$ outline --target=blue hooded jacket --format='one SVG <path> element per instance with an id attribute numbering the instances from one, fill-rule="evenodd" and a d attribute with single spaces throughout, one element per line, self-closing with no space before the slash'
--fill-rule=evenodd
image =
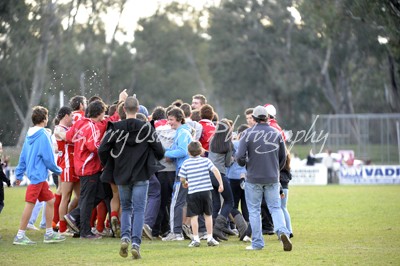
<path id="1" fill-rule="evenodd" d="M 32 185 L 33 184 L 37 184 L 46 181 L 48 176 L 48 170 L 49 170 L 59 175 L 62 171 L 62 169 L 56 165 L 54 154 L 52 147 L 50 135 L 44 128 L 33 127 L 29 129 L 22 149 L 18 165 L 15 170 L 15 175 L 18 180 L 22 180 L 25 172 Z"/>
<path id="2" fill-rule="evenodd" d="M 179 170 L 184 161 L 189 158 L 188 148 L 188 144 L 192 141 L 192 136 L 190 132 L 191 130 L 189 126 L 185 124 L 182 124 L 177 130 L 174 139 L 173 143 L 171 147 L 166 149 L 164 156 L 170 158 L 175 159 L 176 165 L 176 173 L 179 173 Z"/>

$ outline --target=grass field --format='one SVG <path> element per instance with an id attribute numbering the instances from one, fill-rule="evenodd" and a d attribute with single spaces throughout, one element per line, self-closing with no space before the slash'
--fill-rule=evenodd
<path id="1" fill-rule="evenodd" d="M 189 241 L 169 242 L 143 240 L 141 248 L 142 260 L 132 261 L 129 257 L 125 259 L 119 256 L 119 239 L 105 238 L 94 241 L 69 238 L 62 244 L 46 244 L 42 242 L 44 231 L 36 232 L 28 231 L 27 235 L 39 244 L 32 246 L 12 246 L 12 240 L 17 231 L 24 204 L 25 187 L 5 188 L 5 207 L 0 215 L 0 265 L 124 265 L 128 264 L 143 265 L 303 265 L 400 265 L 400 186 L 294 186 L 290 188 L 289 208 L 292 218 L 294 234 L 292 252 L 284 252 L 276 236 L 265 236 L 266 246 L 262 251 L 245 251 L 246 244 L 233 237 L 216 247 L 207 247 L 203 240 L 201 248 L 188 248 Z"/>

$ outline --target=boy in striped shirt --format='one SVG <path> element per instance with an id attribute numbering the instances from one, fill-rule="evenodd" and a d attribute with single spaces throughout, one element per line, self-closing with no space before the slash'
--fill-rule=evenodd
<path id="1" fill-rule="evenodd" d="M 189 245 L 189 247 L 200 247 L 200 241 L 198 231 L 198 215 L 204 215 L 207 232 L 207 242 L 208 246 L 216 246 L 220 243 L 214 239 L 212 231 L 213 227 L 212 216 L 212 199 L 211 190 L 213 189 L 210 178 L 209 171 L 212 171 L 219 183 L 218 191 L 221 193 L 224 189 L 221 177 L 220 172 L 208 158 L 200 156 L 202 152 L 202 144 L 198 141 L 191 141 L 188 146 L 188 151 L 191 157 L 183 163 L 179 172 L 180 181 L 182 182 L 183 187 L 188 188 L 187 203 L 187 216 L 191 218 L 191 223 L 193 234 L 193 239 Z"/>

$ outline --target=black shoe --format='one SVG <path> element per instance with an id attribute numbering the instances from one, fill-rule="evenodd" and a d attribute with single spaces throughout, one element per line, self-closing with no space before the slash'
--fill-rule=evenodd
<path id="1" fill-rule="evenodd" d="M 67 224 L 67 227 L 74 233 L 79 233 L 79 228 L 76 223 L 75 219 L 72 215 L 68 214 L 64 215 L 64 218 Z"/>
<path id="2" fill-rule="evenodd" d="M 290 234 L 289 238 L 293 238 L 293 233 L 290 233 Z"/>
<path id="3" fill-rule="evenodd" d="M 273 230 L 269 229 L 263 229 L 262 232 L 263 235 L 274 235 L 275 233 Z"/>

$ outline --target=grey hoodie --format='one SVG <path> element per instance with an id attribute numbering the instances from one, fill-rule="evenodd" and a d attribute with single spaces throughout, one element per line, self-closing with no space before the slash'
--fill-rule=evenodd
<path id="1" fill-rule="evenodd" d="M 262 184 L 279 183 L 279 171 L 284 167 L 286 160 L 286 154 L 285 145 L 281 135 L 277 130 L 271 127 L 266 123 L 257 123 L 255 126 L 244 131 L 239 143 L 238 151 L 236 152 L 235 157 L 240 166 L 246 166 L 247 170 L 247 182 L 251 183 Z"/>

